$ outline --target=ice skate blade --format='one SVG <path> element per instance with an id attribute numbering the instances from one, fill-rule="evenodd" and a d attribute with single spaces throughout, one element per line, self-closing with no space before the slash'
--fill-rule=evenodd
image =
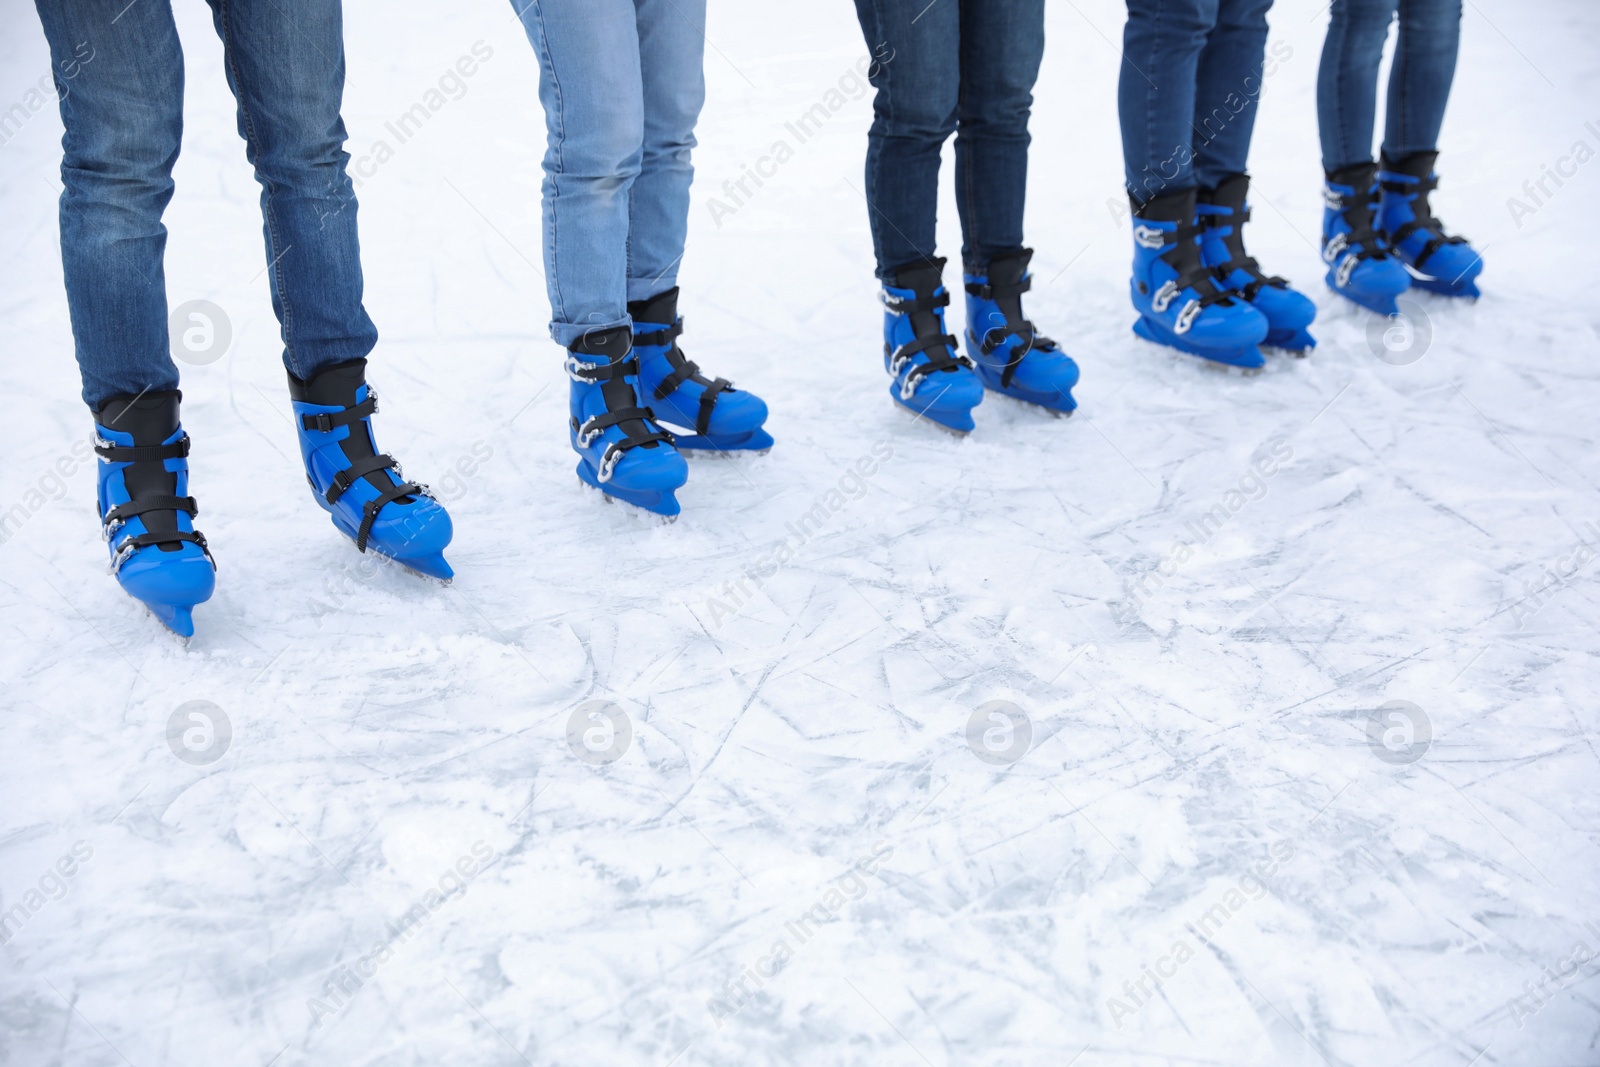
<path id="1" fill-rule="evenodd" d="M 1294 329 L 1272 330 L 1262 343 L 1262 347 L 1286 352 L 1298 358 L 1305 358 L 1316 345 L 1316 339 L 1304 328 Z"/>
<path id="2" fill-rule="evenodd" d="M 622 502 L 641 512 L 654 516 L 669 524 L 676 521 L 681 509 L 673 490 L 647 491 L 643 490 L 626 490 L 607 483 L 603 485 L 597 482 L 588 471 L 587 465 L 580 462 L 577 473 L 580 483 L 587 488 L 599 492 L 606 503 Z"/>
<path id="3" fill-rule="evenodd" d="M 169 605 L 141 601 L 162 626 L 180 639 L 186 647 L 195 633 L 192 616 L 193 605 Z"/>
<path id="4" fill-rule="evenodd" d="M 1068 407 L 1057 406 L 1059 399 L 1054 404 L 1041 399 L 1033 399 L 1028 395 L 1023 395 L 1003 389 L 986 385 L 986 390 L 997 396 L 1005 398 L 1035 412 L 1042 412 L 1053 418 L 1062 419 L 1071 417 L 1077 409 L 1077 405 L 1069 393 L 1065 399 L 1072 405 Z"/>
<path id="5" fill-rule="evenodd" d="M 1419 275 L 1413 272 L 1411 278 L 1413 287 L 1447 297 L 1475 300 L 1481 296 L 1481 292 L 1473 279 L 1458 283 L 1453 283 L 1442 279 Z"/>
<path id="6" fill-rule="evenodd" d="M 674 445 L 684 456 L 705 456 L 732 457 L 742 454 L 767 455 L 775 443 L 773 438 L 764 429 L 758 428 L 741 434 L 706 435 L 674 434 Z"/>
<path id="7" fill-rule="evenodd" d="M 1391 317 L 1400 313 L 1395 299 L 1399 294 L 1362 294 L 1340 288 L 1329 282 L 1328 287 L 1342 297 L 1361 307 L 1379 314 Z"/>
<path id="8" fill-rule="evenodd" d="M 1233 349 L 1206 349 L 1189 343 L 1168 333 L 1160 326 L 1141 316 L 1133 326 L 1134 332 L 1143 339 L 1172 348 L 1198 359 L 1204 366 L 1220 370 L 1234 371 L 1243 376 L 1252 376 L 1259 373 L 1265 367 L 1265 359 L 1255 344 Z"/>
<path id="9" fill-rule="evenodd" d="M 933 409 L 921 412 L 895 398 L 895 408 L 921 425 L 924 424 L 947 435 L 960 439 L 967 438 L 976 427 L 969 412 L 966 413 L 966 428 L 950 424 L 937 417 Z M 959 417 L 956 413 L 943 413 L 946 418 Z"/>

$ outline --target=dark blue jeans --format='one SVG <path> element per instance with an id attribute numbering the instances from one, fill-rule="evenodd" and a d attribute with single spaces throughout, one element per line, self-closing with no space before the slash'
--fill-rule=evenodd
<path id="1" fill-rule="evenodd" d="M 60 216 L 63 268 L 85 402 L 96 408 L 112 396 L 178 388 L 178 375 L 170 351 L 163 259 L 167 233 L 161 217 L 173 193 L 172 171 L 181 143 L 184 63 L 169 0 L 35 0 L 51 51 L 65 134 Z M 339 112 L 344 78 L 341 7 L 337 0 L 209 0 L 225 53 L 227 79 L 237 101 L 239 130 L 262 190 L 261 203 L 273 306 L 281 325 L 285 365 L 303 379 L 326 365 L 365 356 L 376 345 L 377 331 L 363 308 L 355 200 L 346 172 L 345 131 Z"/>
<path id="2" fill-rule="evenodd" d="M 876 91 L 866 164 L 866 195 L 879 279 L 885 278 L 896 268 L 934 258 L 938 178 L 942 145 L 954 131 L 957 199 L 963 235 L 962 260 L 969 272 L 984 273 L 992 257 L 1021 248 L 1032 92 L 1043 54 L 1043 0 L 856 0 L 858 16 L 874 63 L 868 75 Z"/>
<path id="3" fill-rule="evenodd" d="M 1389 79 L 1383 152 L 1396 161 L 1417 152 L 1435 151 L 1456 64 L 1462 0 L 1334 0 L 1318 73 L 1317 102 L 1323 166 L 1328 171 L 1372 160 L 1377 78 L 1389 25 L 1399 15 L 1398 41 Z"/>
<path id="4" fill-rule="evenodd" d="M 1129 0 L 1118 95 L 1127 188 L 1141 200 L 1197 187 L 1212 189 L 1230 175 L 1244 173 L 1263 81 L 1269 0 Z"/>

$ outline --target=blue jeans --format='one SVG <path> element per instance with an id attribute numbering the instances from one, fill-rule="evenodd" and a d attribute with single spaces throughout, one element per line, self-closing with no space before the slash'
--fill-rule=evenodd
<path id="1" fill-rule="evenodd" d="M 1213 189 L 1230 175 L 1244 173 L 1264 76 L 1264 52 L 1268 29 L 1266 15 L 1272 0 L 1129 0 L 1118 99 L 1127 187 L 1140 201 L 1197 187 Z"/>
<path id="2" fill-rule="evenodd" d="M 552 313 L 551 336 L 566 348 L 588 332 L 628 325 L 627 302 L 649 299 L 675 287 L 686 239 L 695 127 L 705 96 L 703 72 L 705 0 L 512 0 L 540 62 L 540 92 L 548 134 L 542 187 L 544 263 Z"/>
<path id="3" fill-rule="evenodd" d="M 955 132 L 955 182 L 963 237 L 962 260 L 969 273 L 985 273 L 991 258 L 1022 247 L 1032 93 L 1043 53 L 1043 0 L 856 0 L 857 12 L 873 61 L 868 73 L 876 92 L 865 170 L 865 191 L 879 279 L 887 279 L 899 267 L 920 263 L 935 257 L 937 192 L 941 146 Z"/>
<path id="4" fill-rule="evenodd" d="M 183 57 L 168 0 L 36 0 L 49 45 L 64 128 L 60 224 L 64 276 L 85 401 L 94 409 L 113 396 L 178 388 L 178 371 L 171 358 L 163 261 L 167 233 L 161 218 L 175 188 L 171 177 L 182 139 Z M 355 197 L 346 173 L 345 130 L 339 113 L 344 77 L 341 9 L 337 0 L 208 0 L 224 47 L 227 79 L 237 101 L 239 130 L 263 191 L 261 199 L 272 302 L 281 325 L 285 366 L 298 377 L 308 378 L 324 366 L 365 356 L 376 345 L 377 331 L 363 308 Z"/>
<path id="5" fill-rule="evenodd" d="M 1323 166 L 1327 172 L 1372 160 L 1377 78 L 1389 25 L 1399 11 L 1399 33 L 1388 85 L 1387 112 L 1382 149 L 1385 155 L 1397 161 L 1417 152 L 1435 151 L 1457 59 L 1462 0 L 1334 0 L 1318 73 L 1317 104 Z"/>

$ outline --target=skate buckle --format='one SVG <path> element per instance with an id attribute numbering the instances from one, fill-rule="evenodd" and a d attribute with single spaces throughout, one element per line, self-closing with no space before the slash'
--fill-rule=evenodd
<path id="1" fill-rule="evenodd" d="M 98 455 L 101 450 L 106 450 L 118 447 L 115 443 L 107 440 L 96 434 L 93 441 L 93 448 L 97 452 L 97 457 L 101 463 L 109 463 L 113 462 L 103 455 Z"/>
<path id="2" fill-rule="evenodd" d="M 615 467 L 620 460 L 625 450 L 619 442 L 612 445 L 604 455 L 597 473 L 597 480 L 602 483 L 609 482 L 614 472 Z"/>
<path id="3" fill-rule="evenodd" d="M 1166 231 L 1158 227 L 1152 227 L 1140 225 L 1134 228 L 1134 236 L 1137 243 L 1144 248 L 1159 249 L 1166 245 Z"/>
<path id="4" fill-rule="evenodd" d="M 1328 186 L 1325 186 L 1323 192 L 1325 205 L 1333 210 L 1340 211 L 1344 209 L 1344 195 Z"/>
<path id="5" fill-rule="evenodd" d="M 1157 313 L 1164 312 L 1178 292 L 1176 279 L 1168 281 L 1159 288 L 1152 298 L 1152 310 Z"/>
<path id="6" fill-rule="evenodd" d="M 587 448 L 593 440 L 604 431 L 600 428 L 590 428 L 597 418 L 590 418 L 577 430 L 577 442 L 579 447 Z"/>
<path id="7" fill-rule="evenodd" d="M 110 522 L 102 524 L 102 541 L 109 544 L 112 538 L 121 527 L 125 525 L 126 520 L 120 519 L 115 519 Z"/>
<path id="8" fill-rule="evenodd" d="M 1187 333 L 1201 310 L 1201 305 L 1199 301 L 1190 299 L 1183 307 L 1179 313 L 1174 328 L 1174 333 L 1181 335 Z"/>
<path id="9" fill-rule="evenodd" d="M 116 550 L 110 562 L 109 573 L 114 576 L 118 574 L 122 565 L 139 549 L 133 544 L 133 539 L 129 538 Z"/>
<path id="10" fill-rule="evenodd" d="M 609 364 L 588 363 L 577 360 L 574 356 L 569 355 L 564 362 L 564 368 L 568 376 L 574 380 L 587 383 L 594 381 L 585 376 L 583 372 L 590 371 Z"/>
<path id="11" fill-rule="evenodd" d="M 1359 262 L 1359 256 L 1352 254 L 1347 256 L 1338 266 L 1335 275 L 1336 285 L 1341 288 L 1347 287 L 1352 273 Z"/>
<path id="12" fill-rule="evenodd" d="M 1336 260 L 1338 256 L 1348 245 L 1348 234 L 1340 233 L 1329 239 L 1322 252 L 1322 257 L 1324 261 L 1331 264 Z"/>

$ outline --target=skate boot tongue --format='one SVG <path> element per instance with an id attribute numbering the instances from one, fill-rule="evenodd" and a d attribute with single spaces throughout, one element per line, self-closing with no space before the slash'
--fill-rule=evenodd
<path id="1" fill-rule="evenodd" d="M 992 297 L 1005 317 L 1008 324 L 1019 325 L 1024 321 L 1020 303 L 1022 294 L 1029 288 L 1025 280 L 1033 249 L 1023 249 L 1018 252 L 991 260 L 987 272 L 988 286 L 992 292 Z"/>
<path id="2" fill-rule="evenodd" d="M 680 291 L 678 287 L 673 287 L 665 292 L 645 300 L 629 302 L 627 306 L 628 314 L 636 325 L 657 325 L 668 327 L 677 322 L 677 304 Z"/>
<path id="3" fill-rule="evenodd" d="M 909 319 L 916 337 L 943 334 L 943 328 L 932 302 L 936 293 L 942 286 L 942 273 L 947 261 L 941 256 L 922 263 L 897 268 L 890 283 L 892 287 L 911 291 L 919 305 L 910 312 Z"/>
<path id="4" fill-rule="evenodd" d="M 599 331 L 592 331 L 578 340 L 568 351 L 587 362 L 614 370 L 581 373 L 582 380 L 598 382 L 607 413 L 591 430 L 615 425 L 635 448 L 655 449 L 662 440 L 671 440 L 644 420 L 654 417 L 648 408 L 641 406 L 636 385 L 629 379 L 638 377 L 638 362 L 632 358 L 632 332 L 630 327 L 621 326 Z"/>

